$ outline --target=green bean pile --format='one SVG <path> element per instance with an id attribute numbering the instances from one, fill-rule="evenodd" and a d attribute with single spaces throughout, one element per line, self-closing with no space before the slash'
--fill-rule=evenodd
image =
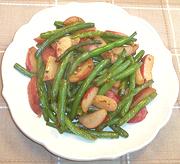
<path id="1" fill-rule="evenodd" d="M 121 137 L 128 138 L 128 133 L 121 127 L 133 118 L 156 97 L 157 93 L 155 91 L 144 97 L 138 103 L 133 106 L 134 98 L 145 89 L 151 87 L 153 83 L 153 79 L 145 80 L 140 86 L 136 82 L 136 71 L 141 68 L 143 63 L 142 59 L 145 53 L 143 49 L 136 53 L 136 49 L 132 54 L 128 52 L 127 47 L 132 47 L 136 45 L 135 32 L 129 36 L 115 32 L 107 31 L 102 31 L 96 30 L 94 23 L 85 23 L 80 17 L 71 17 L 63 21 L 55 21 L 54 24 L 56 28 L 55 30 L 41 33 L 38 38 L 43 42 L 36 44 L 37 50 L 34 55 L 37 68 L 35 72 L 16 63 L 14 66 L 18 71 L 32 79 L 36 79 L 37 94 L 39 102 L 40 111 L 46 123 L 46 125 L 57 129 L 59 133 L 69 133 L 77 135 L 89 140 L 94 140 L 98 138 L 117 138 Z M 97 126 L 90 128 L 83 123 L 82 118 L 91 115 L 99 110 L 99 108 L 91 102 L 86 112 L 82 108 L 82 101 L 92 88 L 97 90 L 96 96 L 103 96 L 112 100 L 116 106 L 113 111 L 108 110 L 104 112 L 106 115 L 103 121 L 96 120 L 95 122 L 100 122 Z M 50 47 L 52 50 L 53 44 L 57 44 L 59 40 L 66 37 L 78 41 L 65 49 L 61 55 L 55 56 L 55 62 L 57 65 L 57 69 L 53 78 L 45 80 L 44 77 L 47 72 L 46 68 L 47 64 L 43 59 L 44 50 Z M 83 67 L 90 70 L 82 77 L 76 77 L 78 70 L 84 69 Z M 107 95 L 109 91 L 119 98 L 117 101 Z M 80 78 L 75 81 L 70 80 L 70 77 Z M 105 127 L 109 127 L 111 130 L 104 130 Z M 86 68 L 86 64 L 91 63 L 91 65 Z M 119 52 L 114 53 L 114 50 L 118 50 L 119 47 Z M 96 47 L 93 49 L 88 49 L 88 47 Z M 90 123 L 86 120 L 90 125 L 93 121 L 92 119 Z"/>

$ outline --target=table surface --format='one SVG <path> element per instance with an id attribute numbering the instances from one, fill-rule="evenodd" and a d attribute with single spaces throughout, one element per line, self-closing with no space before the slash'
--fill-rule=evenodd
<path id="1" fill-rule="evenodd" d="M 141 150 L 127 154 L 115 160 L 109 161 L 78 162 L 71 161 L 57 157 L 49 152 L 42 146 L 32 141 L 23 135 L 19 129 L 15 125 L 10 114 L 6 103 L 1 94 L 0 97 L 0 144 L 1 142 L 0 151 L 0 163 L 47 163 L 70 164 L 92 163 L 93 164 L 120 164 L 154 164 L 152 163 L 161 164 L 172 163 L 170 164 L 180 163 L 180 115 L 180 94 L 174 106 L 172 115 L 169 121 L 152 142 Z M 158 32 L 165 45 L 172 53 L 172 60 L 179 79 L 180 64 L 180 23 L 179 19 L 180 15 L 180 0 L 153 0 L 149 1 L 143 0 L 99 0 L 101 1 L 115 4 L 120 6 L 131 14 L 141 17 L 148 21 Z M 1 22 L 0 29 L 0 59 L 2 59 L 4 52 L 12 40 L 15 33 L 20 26 L 28 22 L 33 15 L 42 9 L 60 4 L 64 4 L 72 1 L 68 0 L 64 1 L 52 0 L 0 0 L 0 18 Z M 0 80 L 0 88 L 2 91 L 2 80 Z M 87 1 L 79 0 L 75 2 L 87 2 Z M 90 2 L 96 2 L 92 0 L 87 0 Z"/>

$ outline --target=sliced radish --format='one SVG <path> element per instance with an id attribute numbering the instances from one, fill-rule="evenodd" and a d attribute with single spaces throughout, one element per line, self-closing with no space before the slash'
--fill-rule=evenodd
<path id="1" fill-rule="evenodd" d="M 117 107 L 117 104 L 115 100 L 106 96 L 100 95 L 96 95 L 93 100 L 93 105 L 97 107 L 102 109 L 106 109 L 108 111 L 115 111 Z"/>
<path id="2" fill-rule="evenodd" d="M 143 57 L 142 61 L 143 63 L 140 69 L 142 75 L 145 81 L 148 81 L 152 79 L 152 70 L 154 62 L 154 57 L 151 55 L 147 55 Z"/>
<path id="3" fill-rule="evenodd" d="M 88 114 L 86 114 L 82 116 L 79 118 L 79 122 L 87 128 L 95 128 L 99 126 L 105 119 L 107 115 L 107 111 L 105 109 L 101 109 L 99 110 L 98 110 L 92 113 Z"/>
<path id="4" fill-rule="evenodd" d="M 72 75 L 69 76 L 69 81 L 72 82 L 77 82 L 85 79 L 92 71 L 94 67 L 94 64 L 92 59 L 91 58 L 81 64 L 75 71 Z"/>
<path id="5" fill-rule="evenodd" d="M 88 107 L 91 105 L 94 98 L 97 94 L 98 92 L 98 88 L 96 87 L 90 87 L 86 92 L 83 97 L 83 98 L 81 102 L 81 106 L 84 113 L 85 111 L 85 114 L 88 110 Z"/>
<path id="6" fill-rule="evenodd" d="M 31 71 L 32 72 L 37 72 L 37 64 L 35 56 L 35 54 L 37 50 L 35 47 L 30 47 L 32 48 L 29 48 L 26 58 L 26 66 L 27 70 Z"/>
<path id="7" fill-rule="evenodd" d="M 40 103 L 38 94 L 37 85 L 37 79 L 36 77 L 32 77 L 28 85 L 27 91 L 28 89 L 28 95 L 29 103 L 33 112 L 37 114 L 39 116 L 41 116 L 42 112 L 40 107 Z"/>

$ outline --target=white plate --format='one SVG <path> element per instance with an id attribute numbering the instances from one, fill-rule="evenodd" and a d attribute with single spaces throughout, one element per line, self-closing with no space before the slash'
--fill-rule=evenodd
<path id="1" fill-rule="evenodd" d="M 170 52 L 165 47 L 156 31 L 145 21 L 137 17 L 130 15 L 120 7 L 105 3 L 87 3 L 89 4 L 70 3 L 70 4 L 44 9 L 33 16 L 29 23 L 21 27 L 17 32 L 12 43 L 9 46 L 5 52 L 2 64 L 3 88 L 3 95 L 9 106 L 10 111 L 15 122 L 20 129 L 25 134 L 31 139 L 44 146 L 53 153 L 62 157 L 74 160 L 113 159 L 125 154 L 140 149 L 146 145 L 156 136 L 158 132 L 168 121 L 171 115 L 173 105 L 177 98 L 179 88 L 177 78 L 173 66 Z M 55 130 L 46 126 L 42 118 L 40 119 L 33 113 L 29 106 L 27 94 L 27 85 L 30 80 L 14 70 L 13 65 L 17 62 L 25 66 L 26 51 L 27 53 L 28 48 L 35 44 L 33 39 L 40 34 L 40 33 L 54 28 L 53 23 L 56 20 L 63 20 L 72 15 L 80 16 L 81 17 L 88 22 L 95 22 L 97 28 L 104 30 L 108 29 L 123 32 L 130 35 L 135 31 L 137 31 L 137 37 L 140 47 L 139 49 L 144 49 L 148 53 L 155 55 L 155 62 L 153 70 L 154 86 L 157 90 L 158 96 L 148 107 L 148 114 L 146 118 L 143 122 L 137 124 L 125 125 L 124 128 L 129 132 L 129 137 L 126 139 L 121 138 L 117 139 L 99 139 L 94 142 L 88 141 L 76 136 L 65 134 L 61 135 Z"/>

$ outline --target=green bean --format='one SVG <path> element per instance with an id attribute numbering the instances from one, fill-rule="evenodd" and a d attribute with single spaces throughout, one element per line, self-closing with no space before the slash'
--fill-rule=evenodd
<path id="1" fill-rule="evenodd" d="M 132 92 L 134 90 L 135 86 L 135 73 L 132 73 L 129 78 L 129 92 Z"/>
<path id="2" fill-rule="evenodd" d="M 102 37 L 106 38 L 117 39 L 123 39 L 129 37 L 127 36 L 122 35 L 118 34 L 117 34 L 110 32 L 104 32 L 102 35 Z M 133 38 L 132 40 L 133 42 L 137 40 Z"/>
<path id="3" fill-rule="evenodd" d="M 117 47 L 121 46 L 125 44 L 129 41 L 133 39 L 132 38 L 136 35 L 136 32 L 134 33 L 129 37 L 124 39 L 118 40 L 112 43 L 110 43 L 106 45 L 99 48 L 93 50 L 89 52 L 87 52 L 83 54 L 79 57 L 76 59 L 71 68 L 70 73 L 71 74 L 72 74 L 80 63 L 88 59 L 99 55 L 116 47 Z"/>
<path id="4" fill-rule="evenodd" d="M 67 86 L 68 84 L 66 80 L 62 80 L 60 84 L 60 90 L 58 98 L 58 102 L 57 115 L 57 121 L 58 121 L 60 125 L 62 130 L 65 129 L 65 113 L 66 109 L 67 93 Z"/>
<path id="5" fill-rule="evenodd" d="M 51 94 L 52 86 L 51 81 L 45 81 L 47 94 L 49 104 L 51 101 Z"/>
<path id="6" fill-rule="evenodd" d="M 27 70 L 19 64 L 17 63 L 15 63 L 14 68 L 21 73 L 26 76 L 31 78 L 32 77 L 36 75 L 36 74 Z"/>
<path id="7" fill-rule="evenodd" d="M 54 24 L 57 30 L 58 29 L 64 27 L 63 21 L 55 21 Z"/>
<path id="8" fill-rule="evenodd" d="M 98 78 L 107 73 L 108 72 L 108 68 L 105 68 L 105 69 L 97 74 L 97 76 L 100 76 Z"/>
<path id="9" fill-rule="evenodd" d="M 88 132 L 88 133 L 93 135 L 97 137 L 98 138 L 119 138 L 119 133 L 118 132 L 106 131 L 99 131 L 86 129 L 82 129 L 86 132 Z"/>
<path id="10" fill-rule="evenodd" d="M 61 127 L 57 127 L 59 126 L 55 123 L 53 122 L 46 122 L 46 125 L 53 128 L 57 129 L 59 132 L 60 133 L 62 134 L 64 132 L 72 133 L 66 126 L 63 132 L 61 129 Z"/>
<path id="11" fill-rule="evenodd" d="M 46 98 L 46 94 L 45 89 L 46 91 L 45 84 L 43 81 L 43 78 L 45 67 L 43 62 L 40 56 L 37 61 L 38 73 L 37 85 L 38 93 L 40 101 L 40 105 L 42 109 L 42 113 L 45 121 L 47 122 L 49 121 L 48 110 Z M 45 91 L 45 96 L 44 94 Z"/>
<path id="12" fill-rule="evenodd" d="M 129 94 L 128 95 L 123 97 L 122 99 L 118 104 L 116 111 L 115 111 L 111 113 L 110 114 L 110 119 L 112 119 L 120 114 L 123 107 L 127 104 L 129 103 L 127 102 L 131 102 L 129 101 L 133 98 L 134 94 L 133 92 Z"/>
<path id="13" fill-rule="evenodd" d="M 110 80 L 101 87 L 99 91 L 99 94 L 104 95 L 108 90 L 112 88 L 112 87 L 116 81 L 121 80 L 127 77 L 137 70 L 140 66 L 140 64 L 136 63 L 130 66 L 124 71 L 120 74 L 118 75 L 115 76 L 117 77 L 112 77 L 112 79 Z"/>
<path id="14" fill-rule="evenodd" d="M 95 56 L 94 58 L 93 56 L 93 61 L 95 61 L 99 62 L 103 60 L 104 59 L 100 56 Z"/>
<path id="15" fill-rule="evenodd" d="M 69 130 L 75 134 L 80 136 L 86 139 L 91 140 L 95 140 L 96 138 L 97 137 L 93 135 L 88 133 L 83 130 L 82 130 L 74 125 L 71 121 L 66 115 L 65 118 L 65 123 Z"/>
<path id="16" fill-rule="evenodd" d="M 81 99 L 83 96 L 85 92 L 86 91 L 93 80 L 102 69 L 103 71 L 103 68 L 110 62 L 107 58 L 106 60 L 102 60 L 94 69 L 91 74 L 87 77 L 78 91 L 76 95 L 76 97 L 72 105 L 72 109 L 70 114 L 70 118 L 73 119 L 74 119 L 77 113 L 77 107 L 79 106 Z"/>
<path id="17" fill-rule="evenodd" d="M 77 24 L 70 27 L 68 27 L 65 29 L 64 30 L 58 29 L 59 31 L 54 34 L 51 36 L 45 41 L 44 41 L 36 52 L 35 56 L 37 57 L 41 55 L 44 49 L 45 48 L 51 44 L 59 38 L 60 38 L 66 35 L 67 34 L 80 30 L 86 28 L 94 27 L 94 23 L 80 23 L 82 24 Z"/>
<path id="18" fill-rule="evenodd" d="M 128 60 L 123 63 L 124 64 L 119 65 L 119 68 L 117 68 L 113 71 L 109 72 L 109 74 L 105 76 L 104 74 L 104 78 L 99 80 L 99 81 L 96 82 L 96 85 L 99 86 L 101 85 L 113 77 L 116 76 L 126 69 L 131 63 L 131 62 L 132 61 Z"/>
<path id="19" fill-rule="evenodd" d="M 149 80 L 151 81 L 148 81 L 145 83 L 135 88 L 135 90 L 134 94 L 136 94 L 142 90 L 152 85 L 154 81 L 153 80 Z"/>
<path id="20" fill-rule="evenodd" d="M 118 35 L 120 34 L 115 34 L 111 32 L 106 32 L 100 31 L 96 30 L 98 31 L 91 31 L 78 34 L 72 36 L 73 40 L 75 38 L 87 38 L 91 37 L 100 36 L 103 38 L 108 39 L 121 39 L 128 38 L 128 36 Z M 137 40 L 133 38 L 132 41 L 136 41 Z M 111 40 L 114 41 L 116 40 Z"/>
<path id="21" fill-rule="evenodd" d="M 71 37 L 72 39 L 79 38 L 85 38 L 97 36 L 103 35 L 101 34 L 104 32 L 100 31 L 88 31 L 90 32 L 79 33 L 81 34 L 76 34 Z"/>
<path id="22" fill-rule="evenodd" d="M 137 62 L 139 62 L 145 53 L 145 52 L 146 51 L 143 50 L 139 51 L 137 55 L 134 57 L 134 61 Z"/>
<path id="23" fill-rule="evenodd" d="M 53 122 L 46 122 L 46 125 L 52 127 L 52 128 L 56 128 L 57 130 L 57 125 Z"/>
<path id="24" fill-rule="evenodd" d="M 122 57 L 122 54 L 126 52 L 123 50 L 121 54 L 121 55 L 112 66 L 108 68 L 106 72 L 101 73 L 100 72 L 101 76 L 97 78 L 94 82 L 97 83 L 99 81 L 103 81 L 106 77 L 110 76 L 108 75 L 111 71 L 112 73 L 115 69 L 119 68 L 119 66 L 123 63 L 124 59 L 124 57 Z"/>
<path id="25" fill-rule="evenodd" d="M 98 40 L 89 40 L 91 41 L 80 42 L 79 44 L 71 46 L 71 47 L 66 50 L 63 54 L 58 57 L 57 61 L 58 61 L 68 54 L 72 51 L 73 51 L 79 48 L 84 46 L 96 44 L 100 44 L 101 42 Z"/>
<path id="26" fill-rule="evenodd" d="M 114 124 L 117 124 L 115 125 L 120 126 L 126 123 L 135 116 L 138 112 L 152 101 L 157 95 L 157 93 L 155 92 L 153 93 L 147 97 L 145 98 L 141 101 L 127 113 L 126 113 L 124 117 L 120 118 L 115 118 L 111 124 L 107 124 L 110 126 Z"/>
<path id="27" fill-rule="evenodd" d="M 46 122 L 50 121 L 49 120 L 49 118 L 53 121 L 55 122 L 56 120 L 55 116 L 49 109 L 48 98 L 46 89 L 46 85 L 44 81 L 43 80 L 44 73 L 45 69 L 45 66 L 41 58 L 42 57 L 38 57 L 37 64 L 38 62 L 38 76 L 37 76 L 38 78 L 37 83 L 38 93 L 40 101 L 40 105 L 43 110 L 43 112 L 42 110 L 43 116 Z"/>
<path id="28" fill-rule="evenodd" d="M 125 130 L 120 127 L 113 125 L 111 126 L 110 126 L 113 131 L 117 133 L 122 137 L 127 138 L 129 135 Z"/>
<path id="29" fill-rule="evenodd" d="M 50 106 L 51 111 L 54 111 L 52 112 L 57 113 L 57 102 L 52 102 L 51 101 Z M 51 95 L 50 98 L 51 100 Z"/>
<path id="30" fill-rule="evenodd" d="M 108 90 L 110 90 L 116 81 L 112 80 L 110 80 L 110 81 L 104 84 L 99 90 L 98 95 L 105 95 Z"/>
<path id="31" fill-rule="evenodd" d="M 114 77 L 112 77 L 116 80 L 121 80 L 127 77 L 136 71 L 141 65 L 140 63 L 136 63 L 134 64 L 133 64 L 126 69 L 125 71 L 118 75 Z"/>
<path id="32" fill-rule="evenodd" d="M 122 59 L 120 59 L 112 65 L 109 69 L 108 72 L 95 80 L 95 84 L 98 86 L 102 85 L 104 82 L 108 81 L 109 78 L 110 80 L 112 76 L 119 73 L 125 69 L 130 63 L 129 61 L 123 64 L 121 63 L 125 60 Z"/>
<path id="33" fill-rule="evenodd" d="M 62 62 L 58 69 L 53 82 L 52 88 L 52 92 L 51 96 L 53 101 L 55 101 L 56 97 L 57 97 L 58 93 L 59 90 L 58 90 L 60 82 L 64 74 L 66 68 L 68 64 L 71 54 L 71 53 L 67 55 Z"/>
<path id="34" fill-rule="evenodd" d="M 120 116 L 123 117 L 129 110 L 132 103 L 133 98 L 130 98 L 124 106 L 120 112 Z"/>
<path id="35" fill-rule="evenodd" d="M 127 53 L 125 49 L 123 49 L 123 50 L 114 64 L 110 67 L 109 72 L 113 72 L 115 70 L 125 61 L 125 57 L 127 56 Z"/>
<path id="36" fill-rule="evenodd" d="M 122 80 L 120 84 L 120 91 L 119 89 L 120 96 L 124 96 L 126 92 L 126 90 L 128 86 L 128 79 L 126 78 Z"/>
<path id="37" fill-rule="evenodd" d="M 51 36 L 63 31 L 69 28 L 73 27 L 78 24 L 79 24 L 81 23 L 77 23 L 75 24 L 66 26 L 59 29 L 57 29 L 45 32 L 41 33 L 40 36 L 41 38 L 46 39 L 50 38 Z"/>

